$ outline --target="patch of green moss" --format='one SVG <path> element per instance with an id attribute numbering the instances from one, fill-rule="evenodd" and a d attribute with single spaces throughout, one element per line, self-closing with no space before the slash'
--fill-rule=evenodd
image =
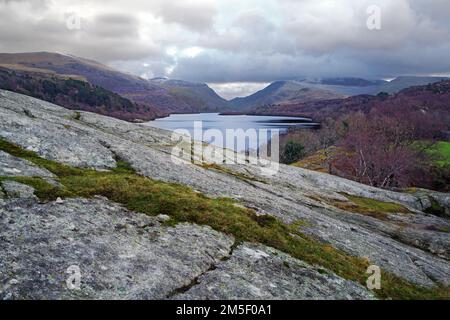
<path id="1" fill-rule="evenodd" d="M 425 210 L 423 211 L 426 213 L 434 215 L 441 217 L 446 217 L 445 208 L 439 204 L 436 200 L 431 197 L 428 197 L 431 203 L 431 206 Z"/>
<path id="2" fill-rule="evenodd" d="M 136 174 L 129 164 L 119 160 L 116 169 L 106 172 L 74 168 L 38 157 L 34 152 L 26 151 L 10 143 L 0 139 L 0 149 L 14 155 L 28 160 L 49 170 L 57 176 L 62 186 L 59 190 L 39 178 L 13 178 L 17 181 L 31 185 L 37 190 L 37 195 L 43 200 L 52 200 L 58 197 L 91 197 L 99 195 L 121 204 L 131 210 L 151 215 L 165 214 L 170 216 L 169 225 L 185 222 L 207 225 L 218 231 L 234 236 L 238 243 L 245 241 L 264 244 L 277 249 L 306 262 L 331 271 L 342 277 L 365 285 L 367 267 L 371 264 L 367 260 L 350 255 L 329 245 L 320 242 L 300 232 L 302 222 L 287 224 L 271 216 L 257 215 L 255 211 L 236 205 L 236 201 L 226 198 L 213 199 L 200 194 L 185 186 L 153 180 Z M 450 298 L 449 288 L 438 288 L 430 289 L 417 286 L 387 272 L 383 272 L 382 289 L 375 292 L 379 298 L 406 299 L 421 299 Z"/>
<path id="3" fill-rule="evenodd" d="M 81 113 L 79 112 L 75 112 L 73 116 L 73 119 L 79 121 L 81 118 Z"/>
<path id="4" fill-rule="evenodd" d="M 387 220 L 389 214 L 396 213 L 401 213 L 406 214 L 411 213 L 407 208 L 399 204 L 391 202 L 386 202 L 378 200 L 341 193 L 345 197 L 350 201 L 329 201 L 329 203 L 341 209 L 351 212 L 363 214 L 382 220 Z"/>

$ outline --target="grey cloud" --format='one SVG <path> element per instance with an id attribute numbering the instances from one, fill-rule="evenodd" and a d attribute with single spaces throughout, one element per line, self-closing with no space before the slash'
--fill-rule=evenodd
<path id="1" fill-rule="evenodd" d="M 217 53 L 215 54 L 205 54 L 192 59 L 182 59 L 178 61 L 178 65 L 173 74 L 173 77 L 187 79 L 195 81 L 218 82 L 233 82 L 237 81 L 252 82 L 270 82 L 274 80 L 283 80 L 294 79 L 304 76 L 319 76 L 356 75 L 363 74 L 368 77 L 368 73 L 359 62 L 348 59 L 344 56 L 334 55 L 317 57 L 313 56 L 296 56 L 280 54 L 269 55 L 239 54 L 240 55 L 232 54 L 225 55 Z"/>
<path id="2" fill-rule="evenodd" d="M 137 59 L 154 55 L 160 54 L 160 50 L 153 43 L 144 43 L 139 40 L 137 21 L 130 15 L 98 15 L 91 20 L 81 19 L 81 30 L 69 30 L 66 24 L 67 14 L 55 17 L 51 16 L 38 19 L 23 19 L 20 15 L 13 12 L 1 11 L 0 16 L 0 30 L 8 30 L 8 32 L 0 32 L 0 51 L 5 52 L 38 51 L 54 51 L 73 54 L 84 57 L 96 59 L 105 62 L 116 60 L 122 60 Z"/>
<path id="3" fill-rule="evenodd" d="M 213 1 L 201 0 L 181 1 L 148 0 L 108 1 L 107 7 L 95 0 L 81 0 L 77 3 L 66 0 L 50 1 L 0 0 L 0 52 L 36 51 L 57 51 L 92 58 L 138 75 L 161 76 L 216 83 L 245 81 L 253 83 L 268 82 L 278 79 L 290 79 L 305 76 L 357 76 L 373 78 L 389 77 L 405 74 L 450 73 L 450 1 L 446 0 L 308 0 L 269 0 L 259 1 L 217 0 Z M 367 6 L 377 3 L 382 9 L 382 30 L 371 31 L 366 28 Z M 82 30 L 67 30 L 65 19 L 73 4 L 81 16 Z M 190 56 L 182 53 L 195 47 L 198 52 Z M 168 54 L 167 49 L 173 47 L 176 53 Z M 238 90 L 230 86 L 227 90 Z"/>
<path id="4" fill-rule="evenodd" d="M 118 38 L 135 39 L 138 37 L 139 29 L 139 21 L 131 15 L 125 14 L 103 14 L 95 17 L 94 21 L 86 23 L 85 30 L 98 37 Z"/>
<path id="5" fill-rule="evenodd" d="M 156 8 L 156 13 L 160 15 L 167 23 L 176 23 L 186 27 L 191 30 L 199 32 L 206 30 L 213 26 L 215 12 L 215 8 L 206 2 L 202 2 L 198 3 L 194 1 L 163 1 L 160 6 Z"/>

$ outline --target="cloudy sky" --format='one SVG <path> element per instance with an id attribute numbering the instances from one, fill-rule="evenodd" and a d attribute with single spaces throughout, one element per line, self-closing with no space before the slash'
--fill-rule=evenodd
<path id="1" fill-rule="evenodd" d="M 279 79 L 290 79 L 302 77 L 353 76 L 372 78 L 390 78 L 400 75 L 450 74 L 450 0 L 211 0 L 89 0 L 0 0 L 0 52 L 53 51 L 91 58 L 126 71 L 148 78 L 162 76 L 209 83 L 224 97 L 241 96 L 259 89 L 269 82 Z M 374 5 L 380 9 L 380 29 L 368 29 L 367 20 L 374 22 Z"/>

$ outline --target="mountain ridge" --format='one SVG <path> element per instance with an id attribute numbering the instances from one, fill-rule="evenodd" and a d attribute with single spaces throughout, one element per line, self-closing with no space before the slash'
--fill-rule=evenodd
<path id="1" fill-rule="evenodd" d="M 229 101 L 233 108 L 242 110 L 245 109 L 260 105 L 265 105 L 275 103 L 286 103 L 290 101 L 300 100 L 303 102 L 318 100 L 325 100 L 334 98 L 343 97 L 344 95 L 320 88 L 312 88 L 304 85 L 302 82 L 294 80 L 279 80 L 274 82 L 273 82 L 266 87 L 246 97 L 239 98 L 235 98 Z"/>
<path id="2" fill-rule="evenodd" d="M 30 53 L 6 54 L 0 53 L 0 66 L 7 67 L 13 69 L 18 66 L 27 68 L 40 69 L 46 72 L 52 72 L 61 75 L 82 77 L 89 82 L 121 95 L 137 103 L 146 105 L 157 109 L 162 116 L 166 116 L 171 113 L 183 113 L 217 111 L 226 101 L 220 97 L 205 84 L 200 89 L 196 86 L 192 86 L 187 82 L 169 82 L 161 85 L 156 81 L 146 80 L 134 75 L 116 70 L 110 67 L 92 60 L 63 54 L 46 52 Z"/>
<path id="3" fill-rule="evenodd" d="M 432 84 L 410 87 L 402 90 L 392 95 L 381 93 L 377 95 L 357 95 L 342 99 L 337 99 L 300 103 L 271 105 L 256 107 L 251 110 L 246 114 L 253 115 L 292 116 L 304 116 L 319 121 L 327 117 L 337 118 L 341 115 L 357 112 L 369 112 L 371 108 L 381 106 L 408 105 L 415 108 L 432 108 L 447 110 L 450 97 L 450 79 Z"/>
<path id="4" fill-rule="evenodd" d="M 370 95 L 382 92 L 395 93 L 412 85 L 424 85 L 436 80 L 449 79 L 444 77 L 435 77 L 401 76 L 389 82 L 382 80 L 371 80 L 353 77 L 298 78 L 297 80 L 279 80 L 273 82 L 263 89 L 248 96 L 226 100 L 221 97 L 205 83 L 171 79 L 160 77 L 147 80 L 132 74 L 120 71 L 90 59 L 81 58 L 71 55 L 47 52 L 34 52 L 29 53 L 0 53 L 0 67 L 25 73 L 39 73 L 85 81 L 115 93 L 131 101 L 136 105 L 144 106 L 139 111 L 124 117 L 128 119 L 147 120 L 167 116 L 173 113 L 189 113 L 210 112 L 233 113 L 255 113 L 255 108 L 267 110 L 271 105 L 289 105 L 307 103 L 316 103 L 320 105 L 322 101 L 338 99 L 365 94 Z"/>

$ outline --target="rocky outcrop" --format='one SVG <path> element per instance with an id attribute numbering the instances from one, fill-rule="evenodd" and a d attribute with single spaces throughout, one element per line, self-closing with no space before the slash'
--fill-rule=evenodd
<path id="1" fill-rule="evenodd" d="M 0 176 L 7 177 L 38 177 L 42 178 L 48 182 L 52 184 L 56 184 L 54 179 L 55 177 L 52 173 L 45 169 L 38 167 L 30 162 L 26 160 L 12 156 L 9 154 L 0 150 Z"/>
<path id="2" fill-rule="evenodd" d="M 207 228 L 189 224 L 180 224 L 173 228 L 164 226 L 155 218 L 127 211 L 123 208 L 104 199 L 87 200 L 83 199 L 71 199 L 47 204 L 40 204 L 22 200 L 7 202 L 0 212 L 1 247 L 0 258 L 0 299 L 164 299 L 174 291 L 189 284 L 192 279 L 200 275 L 229 254 L 234 239 Z M 71 286 L 71 271 L 79 271 L 81 286 L 78 288 Z"/>
<path id="3" fill-rule="evenodd" d="M 215 268 L 198 279 L 198 284 L 181 294 L 173 298 L 178 299 L 200 299 L 204 300 L 225 299 L 237 300 L 242 299 L 283 299 L 287 300 L 312 299 L 342 300 L 347 299 L 373 299 L 373 295 L 360 285 L 343 279 L 320 268 L 311 266 L 274 249 L 264 246 L 245 243 L 234 250 L 231 258 L 221 262 Z"/>
<path id="4" fill-rule="evenodd" d="M 89 167 L 97 169 L 105 169 L 114 167 L 115 163 L 112 153 L 96 139 L 89 135 L 89 132 L 79 131 L 69 125 L 73 122 L 68 119 L 64 119 L 64 116 L 76 118 L 76 113 L 67 111 L 58 115 L 63 117 L 62 121 L 54 122 L 55 118 L 51 114 L 47 114 L 46 111 L 50 112 L 54 110 L 55 106 L 39 100 L 34 100 L 30 103 L 29 98 L 25 96 L 18 96 L 19 100 L 10 100 L 11 93 L 1 95 L 2 104 L 0 129 L 3 137 L 14 143 L 37 153 L 45 158 L 62 162 L 71 165 L 79 167 Z"/>
<path id="5" fill-rule="evenodd" d="M 1 187 L 2 187 L 6 197 L 9 198 L 30 199 L 37 199 L 37 198 L 34 194 L 35 190 L 31 187 L 14 181 L 4 181 L 1 183 Z"/>
<path id="6" fill-rule="evenodd" d="M 438 283 L 450 286 L 450 269 L 449 258 L 450 238 L 447 219 L 423 212 L 431 205 L 425 201 L 422 194 L 408 194 L 377 189 L 329 175 L 282 165 L 276 175 L 269 177 L 262 175 L 260 168 L 249 164 L 224 166 L 225 170 L 172 161 L 171 152 L 171 133 L 141 124 L 134 124 L 90 113 L 70 111 L 48 103 L 5 91 L 0 91 L 0 137 L 37 153 L 42 157 L 74 166 L 104 170 L 116 167 L 116 159 L 126 160 L 141 175 L 166 182 L 180 183 L 212 197 L 230 197 L 262 214 L 273 215 L 285 222 L 303 221 L 301 231 L 320 241 L 358 257 L 364 257 L 388 271 L 411 282 L 431 287 Z M 65 203 L 61 212 L 55 203 L 31 205 L 30 218 L 22 222 L 25 229 L 29 222 L 32 237 L 43 239 L 42 248 L 58 241 L 77 250 L 77 245 L 94 254 L 103 250 L 117 256 L 124 245 L 128 249 L 135 240 L 161 255 L 167 254 L 172 256 L 155 262 L 150 253 L 126 265 L 119 263 L 114 272 L 121 280 L 108 273 L 104 278 L 90 278 L 85 297 L 108 298 L 125 298 L 141 296 L 145 298 L 176 297 L 181 293 L 176 290 L 195 285 L 183 294 L 201 297 L 208 296 L 212 298 L 222 296 L 214 288 L 211 281 L 224 281 L 226 274 L 235 275 L 235 265 L 251 260 L 244 249 L 248 244 L 237 248 L 228 261 L 220 261 L 222 257 L 227 257 L 232 241 L 229 237 L 195 225 L 185 225 L 170 229 L 160 225 L 155 229 L 180 240 L 165 243 L 166 254 L 158 244 L 137 236 L 139 228 L 131 227 L 132 234 L 122 234 L 123 229 L 115 230 L 110 219 L 137 216 L 103 200 L 92 203 L 87 200 L 77 199 Z M 288 264 L 297 266 L 289 273 L 285 268 L 271 276 L 280 290 L 265 292 L 272 298 L 310 296 L 316 298 L 362 298 L 367 297 L 352 284 L 331 276 L 318 277 L 313 267 L 285 256 Z M 357 212 L 349 212 L 332 205 L 333 201 L 347 201 L 342 192 L 356 196 L 397 203 L 409 209 L 409 213 L 391 213 L 383 220 Z M 0 261 L 8 263 L 13 258 L 21 263 L 15 265 L 28 280 L 20 291 L 9 291 L 13 297 L 26 297 L 27 290 L 34 288 L 31 279 L 48 278 L 38 273 L 31 273 L 26 258 L 13 248 L 14 240 L 5 234 L 10 246 Z M 63 271 L 75 260 L 92 261 L 82 252 L 74 256 L 55 248 L 54 260 L 64 264 Z M 289 275 L 295 275 L 298 282 L 305 283 L 304 291 L 295 291 L 289 296 L 283 282 Z M 270 258 L 257 260 L 271 270 L 282 262 L 274 257 L 272 249 L 260 247 L 251 249 L 266 252 Z M 18 220 L 28 209 L 13 209 L 7 205 L 0 215 L 3 223 L 13 216 Z M 158 270 L 158 277 L 150 277 L 146 264 L 165 262 Z M 55 238 L 51 238 L 44 226 L 57 218 Z M 223 291 L 227 297 L 239 297 L 252 292 L 249 286 L 242 292 Z M 184 238 L 183 227 L 199 233 L 199 242 L 193 238 Z M 78 231 L 66 235 L 58 224 L 68 225 L 72 222 Z M 349 289 L 345 295 L 333 295 L 325 291 L 340 287 Z M 73 293 L 61 288 L 54 292 L 65 297 L 78 297 Z M 258 275 L 262 291 L 267 291 L 262 282 L 267 275 L 262 268 Z M 90 219 L 89 209 L 100 217 L 100 226 Z M 32 260 L 35 265 L 41 263 L 47 268 L 45 260 L 37 254 Z M 447 194 L 439 194 L 439 200 L 442 205 L 449 204 Z M 36 287 L 35 296 L 52 297 Z M 136 281 L 122 282 L 130 272 Z M 51 285 L 54 289 L 62 279 L 60 275 Z M 90 274 L 96 274 L 99 267 L 88 269 Z M 108 282 L 120 284 L 116 287 L 107 287 Z M 107 269 L 113 263 L 105 257 Z M 131 273 L 132 265 L 141 270 Z M 179 281 L 178 274 L 183 274 L 183 281 Z M 122 241 L 114 248 L 117 238 Z M 191 255 L 185 257 L 191 250 L 196 258 Z M 2 224 L 0 239 L 4 236 Z M 185 266 L 191 260 L 198 261 Z M 199 285 L 194 284 L 199 276 Z M 93 295 L 97 289 L 101 294 Z M 174 272 L 179 267 L 181 273 Z M 173 271 L 175 275 L 165 274 Z M 216 270 L 209 269 L 217 265 Z"/>

